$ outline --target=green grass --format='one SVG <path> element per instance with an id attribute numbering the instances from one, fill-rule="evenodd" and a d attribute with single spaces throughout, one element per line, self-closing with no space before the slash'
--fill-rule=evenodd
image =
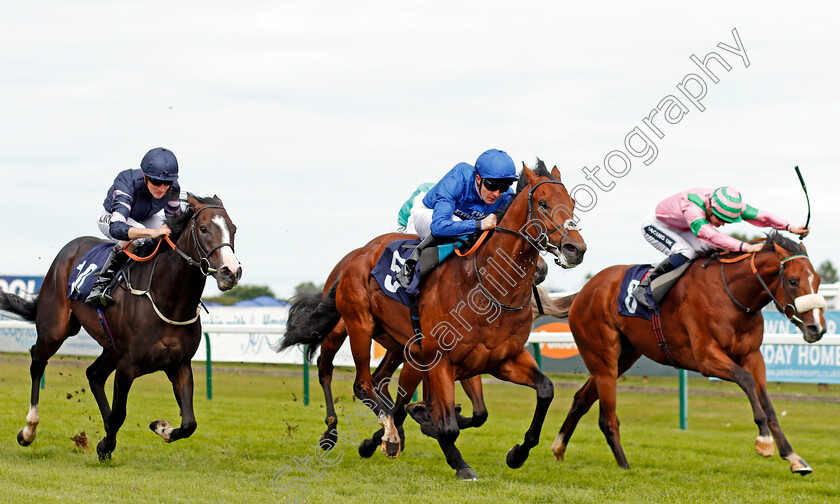
<path id="1" fill-rule="evenodd" d="M 47 370 L 47 388 L 42 391 L 38 439 L 26 449 L 14 442 L 17 431 L 24 425 L 29 395 L 28 362 L 21 356 L 0 355 L 0 502 L 84 503 L 143 502 L 291 502 L 296 491 L 305 489 L 304 503 L 385 501 L 438 502 L 707 503 L 826 503 L 840 500 L 840 440 L 837 435 L 840 403 L 773 400 L 788 440 L 816 471 L 804 478 L 790 474 L 787 462 L 776 456 L 764 459 L 753 452 L 756 431 L 745 396 L 690 396 L 688 432 L 678 429 L 678 394 L 618 393 L 623 445 L 632 470 L 619 469 L 597 425 L 597 406 L 581 421 L 562 463 L 555 462 L 549 448 L 570 404 L 575 389 L 558 387 L 539 444 L 521 470 L 508 469 L 503 459 L 509 447 L 521 441 L 533 411 L 536 393 L 523 387 L 492 383 L 485 386 L 490 418 L 482 428 L 463 431 L 457 445 L 480 478 L 478 482 L 457 482 L 434 440 L 422 435 L 412 420 L 406 422 L 407 446 L 399 460 L 388 460 L 378 452 L 370 460 L 358 457 L 355 443 L 339 440 L 340 462 L 327 468 L 314 461 L 317 439 L 323 429 L 324 407 L 317 379 L 313 379 L 312 405 L 303 407 L 299 368 L 263 365 L 215 366 L 212 401 L 206 400 L 203 369 L 196 365 L 195 405 L 199 428 L 191 438 L 167 444 L 147 428 L 150 421 L 165 418 L 177 425 L 180 420 L 170 384 L 161 372 L 138 379 L 131 390 L 127 417 L 111 462 L 99 462 L 94 445 L 102 436 L 102 422 L 84 376 L 85 359 L 56 357 Z M 365 438 L 374 431 L 355 416 L 350 379 L 335 380 L 342 435 L 351 433 L 344 416 L 350 414 L 356 434 Z M 691 389 L 737 390 L 732 384 L 690 380 Z M 782 384 L 780 393 L 818 394 L 815 385 Z M 69 438 L 86 430 L 92 448 L 85 454 Z M 294 459 L 309 456 L 314 477 L 297 468 Z M 676 379 L 650 379 L 648 386 L 676 386 Z M 276 489 L 288 485 L 285 494 L 272 487 L 272 478 L 287 466 L 291 470 L 275 478 Z M 630 377 L 620 385 L 644 385 L 640 377 Z M 582 382 L 583 375 L 558 376 L 554 379 Z M 840 396 L 835 385 L 820 395 Z M 352 377 L 350 370 L 340 369 L 337 377 Z M 468 402 L 459 389 L 459 400 L 469 412 Z"/>

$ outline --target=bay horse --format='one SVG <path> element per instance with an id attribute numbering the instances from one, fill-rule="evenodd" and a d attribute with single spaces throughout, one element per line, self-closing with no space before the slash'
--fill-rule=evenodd
<path id="1" fill-rule="evenodd" d="M 408 413 L 421 424 L 421 431 L 437 439 L 450 466 L 461 479 L 477 479 L 475 475 L 454 444 L 460 432 L 454 402 L 454 382 L 487 373 L 504 380 L 528 386 L 537 390 L 537 404 L 532 422 L 521 445 L 515 445 L 505 457 L 510 468 L 520 467 L 538 441 L 545 415 L 553 396 L 553 386 L 524 347 L 531 331 L 531 289 L 540 251 L 553 253 L 562 267 L 574 267 L 582 261 L 586 246 L 573 221 L 574 204 L 561 180 L 556 166 L 550 173 L 539 160 L 534 171 L 524 166 L 516 195 L 492 236 L 471 257 L 453 257 L 437 267 L 425 278 L 419 299 L 421 334 L 414 335 L 408 308 L 384 294 L 370 274 L 388 244 L 406 235 L 390 234 L 375 238 L 346 263 L 340 276 L 315 308 L 301 309 L 301 319 L 289 325 L 280 346 L 307 345 L 312 353 L 342 321 L 349 336 L 356 369 L 354 394 L 376 413 L 384 431 L 380 448 L 391 458 L 399 456 L 401 438 L 398 431 Z M 405 391 L 414 390 L 422 378 L 428 401 L 404 408 L 410 399 L 410 394 L 399 395 L 395 404 L 385 400 L 375 389 L 369 366 L 372 338 L 391 351 L 401 352 L 406 362 L 398 384 Z"/>
<path id="2" fill-rule="evenodd" d="M 17 439 L 20 446 L 28 446 L 34 441 L 39 420 L 39 385 L 47 363 L 67 338 L 78 333 L 82 326 L 103 348 L 102 354 L 87 368 L 86 375 L 104 422 L 105 436 L 96 444 L 99 460 L 109 459 L 116 446 L 116 436 L 126 417 L 127 394 L 135 378 L 156 371 L 164 371 L 172 384 L 182 419 L 180 427 L 173 429 L 166 420 L 152 422 L 150 428 L 167 442 L 189 437 L 197 427 L 193 406 L 193 379 L 191 361 L 199 345 L 202 335 L 198 309 L 207 276 L 213 275 L 220 290 L 229 290 L 237 284 L 243 271 L 234 253 L 234 236 L 236 229 L 220 199 L 196 197 L 190 194 L 187 199 L 188 207 L 181 215 L 168 220 L 173 245 L 162 247 L 152 262 L 130 262 L 127 273 L 114 290 L 115 303 L 104 311 L 110 335 L 106 333 L 99 321 L 97 311 L 82 300 L 69 300 L 67 294 L 68 278 L 86 251 L 106 241 L 89 236 L 75 239 L 63 247 L 48 270 L 37 298 L 29 301 L 7 293 L 0 293 L 0 309 L 17 314 L 36 324 L 37 340 L 30 350 L 31 400 L 25 426 L 18 432 Z M 107 378 L 115 372 L 112 402 L 110 406 L 104 388 Z"/>
<path id="3" fill-rule="evenodd" d="M 620 467 L 630 469 L 620 442 L 619 423 L 616 413 L 616 380 L 643 355 L 659 363 L 699 372 L 705 376 L 735 382 L 744 392 L 749 400 L 759 432 L 755 445 L 756 452 L 765 457 L 774 455 L 774 440 L 782 458 L 790 461 L 790 471 L 804 475 L 813 470 L 794 452 L 783 433 L 767 392 L 764 360 L 760 350 L 764 328 L 761 308 L 771 302 L 802 331 L 805 342 L 817 342 L 827 330 L 824 317 L 825 301 L 817 292 L 820 279 L 802 246 L 772 231 L 760 252 L 742 255 L 734 263 L 729 254 L 696 259 L 661 304 L 661 330 L 665 344 L 659 344 L 650 320 L 618 315 L 618 302 L 635 303 L 628 292 L 618 292 L 627 266 L 613 266 L 598 273 L 577 293 L 557 300 L 557 305 L 568 312 L 569 324 L 581 356 L 591 375 L 575 395 L 569 412 L 552 447 L 556 460 L 563 460 L 567 446 L 578 422 L 596 400 L 600 401 L 599 425 Z"/>
<path id="4" fill-rule="evenodd" d="M 331 387 L 334 357 L 348 336 L 344 321 L 340 319 L 320 346 L 320 354 L 317 361 L 319 382 L 325 395 L 327 428 L 321 436 L 320 443 L 323 449 L 327 450 L 336 445 L 338 439 L 337 430 L 338 421 Z M 294 304 L 288 317 L 287 327 L 291 326 L 293 331 L 306 316 L 306 312 L 314 309 L 329 291 L 329 287 L 339 279 L 345 265 L 358 255 L 361 249 L 355 249 L 346 255 L 334 268 L 328 277 L 323 292 L 299 298 Z M 472 404 L 472 416 L 468 418 L 456 411 L 456 417 L 460 429 L 478 427 L 484 424 L 488 417 L 480 375 L 460 380 L 464 390 Z M 373 386 L 384 399 L 390 400 L 389 385 L 393 382 L 392 376 L 404 360 L 401 351 L 386 349 L 386 353 L 372 376 Z M 541 289 L 534 288 L 535 294 L 540 296 L 540 303 L 532 297 L 531 308 L 534 317 L 544 314 L 551 315 L 554 308 L 548 295 Z M 371 457 L 380 443 L 385 430 L 380 430 L 370 438 L 362 441 L 359 447 L 359 454 L 364 457 Z M 547 275 L 548 267 L 544 260 L 539 256 L 534 285 L 542 283 Z M 401 395 L 414 395 L 414 390 L 406 391 L 397 385 L 397 393 Z M 406 448 L 402 427 L 398 427 L 401 440 L 401 452 Z M 310 361 L 317 348 L 312 348 L 306 357 Z M 405 238 L 419 238 L 419 236 L 408 234 Z"/>

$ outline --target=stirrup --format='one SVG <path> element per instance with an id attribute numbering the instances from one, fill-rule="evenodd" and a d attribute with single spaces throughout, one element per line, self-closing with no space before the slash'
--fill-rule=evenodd
<path id="1" fill-rule="evenodd" d="M 397 282 L 401 285 L 402 288 L 407 289 L 413 278 L 415 272 L 416 266 L 416 262 L 409 258 L 405 262 L 399 272 L 397 272 L 396 277 Z"/>

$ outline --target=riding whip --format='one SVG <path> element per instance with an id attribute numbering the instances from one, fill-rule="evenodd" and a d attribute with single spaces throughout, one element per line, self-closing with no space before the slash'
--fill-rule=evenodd
<path id="1" fill-rule="evenodd" d="M 806 221 L 805 228 L 807 229 L 809 224 L 811 213 L 809 197 L 808 195 L 806 186 L 798 166 L 799 165 L 795 166 L 795 170 L 805 194 L 808 207 L 808 215 Z M 800 235 L 800 241 L 804 238 Z"/>

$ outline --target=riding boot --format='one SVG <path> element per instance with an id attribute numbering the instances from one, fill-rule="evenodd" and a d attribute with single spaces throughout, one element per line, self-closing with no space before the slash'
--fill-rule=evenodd
<path id="1" fill-rule="evenodd" d="M 124 252 L 120 245 L 116 244 L 111 251 L 108 256 L 89 295 L 85 301 L 88 304 L 104 308 L 113 303 L 114 299 L 107 290 L 114 279 L 118 271 L 126 264 L 128 257 Z"/>
<path id="2" fill-rule="evenodd" d="M 431 235 L 421 240 L 421 241 L 406 260 L 401 269 L 396 275 L 396 279 L 403 288 L 407 288 L 411 282 L 415 273 L 416 267 L 420 259 L 423 250 L 429 245 L 434 242 L 434 237 Z"/>
<path id="3" fill-rule="evenodd" d="M 655 267 L 641 282 L 634 290 L 632 294 L 639 304 L 649 310 L 653 309 L 645 295 L 646 290 L 654 279 L 664 274 L 674 270 L 680 264 L 685 263 L 685 256 L 676 253 L 674 257 L 679 256 L 679 259 L 675 261 L 670 257 L 667 258 L 655 266 Z M 675 265 L 675 262 L 680 263 Z"/>

